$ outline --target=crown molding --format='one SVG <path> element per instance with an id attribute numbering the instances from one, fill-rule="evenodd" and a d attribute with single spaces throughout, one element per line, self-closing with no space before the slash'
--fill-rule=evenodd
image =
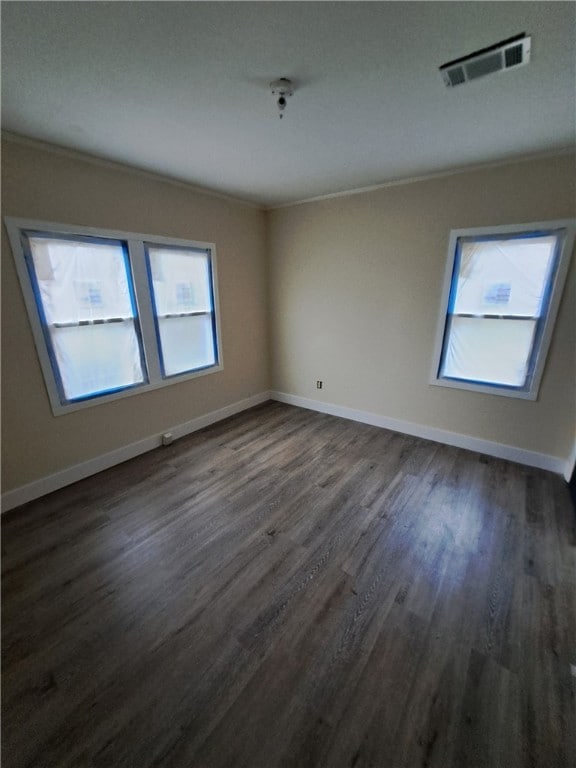
<path id="1" fill-rule="evenodd" d="M 560 156 L 570 155 L 576 153 L 576 146 L 567 146 L 558 149 L 514 157 L 498 161 L 467 165 L 421 175 L 396 179 L 368 186 L 344 190 L 325 194 L 290 202 L 267 206 L 263 209 L 270 211 L 322 201 L 368 193 L 397 186 L 401 186 L 458 175 L 466 173 L 493 169 L 526 162 L 548 159 Z"/>
<path id="2" fill-rule="evenodd" d="M 167 175 L 108 159 L 79 150 L 39 140 L 6 130 L 1 130 L 2 140 L 32 147 L 65 157 L 132 174 L 155 181 L 160 181 L 196 193 L 265 212 L 334 199 L 354 196 L 394 187 L 401 186 L 473 172 L 493 169 L 526 162 L 549 159 L 560 156 L 572 155 L 576 152 L 576 146 L 567 146 L 553 150 L 511 157 L 498 161 L 467 165 L 421 175 L 398 178 L 372 185 L 342 190 L 283 203 L 269 205 L 261 204 L 195 184 Z"/>
<path id="3" fill-rule="evenodd" d="M 153 181 L 166 183 L 194 193 L 212 197 L 223 201 L 240 205 L 257 210 L 264 210 L 264 206 L 253 202 L 208 188 L 193 184 L 177 178 L 116 161 L 64 146 L 47 142 L 8 131 L 3 129 L 1 133 L 2 140 L 49 152 L 61 156 L 118 171 L 132 174 Z"/>

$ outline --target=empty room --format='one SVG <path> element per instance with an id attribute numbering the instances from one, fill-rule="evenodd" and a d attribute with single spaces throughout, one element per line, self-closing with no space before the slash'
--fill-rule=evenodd
<path id="1" fill-rule="evenodd" d="M 2 763 L 5 768 L 573 768 L 576 764 L 576 291 L 576 4 L 571 2 L 3 2 L 2 11 Z"/>

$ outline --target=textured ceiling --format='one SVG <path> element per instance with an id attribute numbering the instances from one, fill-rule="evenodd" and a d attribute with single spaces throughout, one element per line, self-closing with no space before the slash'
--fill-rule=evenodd
<path id="1" fill-rule="evenodd" d="M 273 205 L 399 179 L 563 148 L 575 142 L 576 4 L 561 2 L 423 2 L 247 2 L 60 2 L 2 3 L 3 128 L 17 133 L 156 172 L 260 204 Z M 532 34 L 532 60 L 528 66 L 446 90 L 437 68 L 443 63 L 522 32 Z M 267 83 L 283 75 L 297 82 L 283 120 L 279 120 Z"/>

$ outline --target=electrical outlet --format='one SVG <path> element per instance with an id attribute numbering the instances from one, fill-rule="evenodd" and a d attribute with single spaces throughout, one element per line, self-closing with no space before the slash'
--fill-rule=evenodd
<path id="1" fill-rule="evenodd" d="M 322 389 L 323 385 L 323 382 L 321 380 L 317 380 L 316 383 L 317 390 L 318 389 Z"/>

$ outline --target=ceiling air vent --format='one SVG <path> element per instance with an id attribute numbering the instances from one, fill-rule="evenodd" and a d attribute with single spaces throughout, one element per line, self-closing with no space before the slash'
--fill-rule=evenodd
<path id="1" fill-rule="evenodd" d="M 527 64 L 530 59 L 530 53 L 531 37 L 524 33 L 447 63 L 439 68 L 446 86 L 453 87 L 478 78 L 501 71 L 510 69 Z"/>

